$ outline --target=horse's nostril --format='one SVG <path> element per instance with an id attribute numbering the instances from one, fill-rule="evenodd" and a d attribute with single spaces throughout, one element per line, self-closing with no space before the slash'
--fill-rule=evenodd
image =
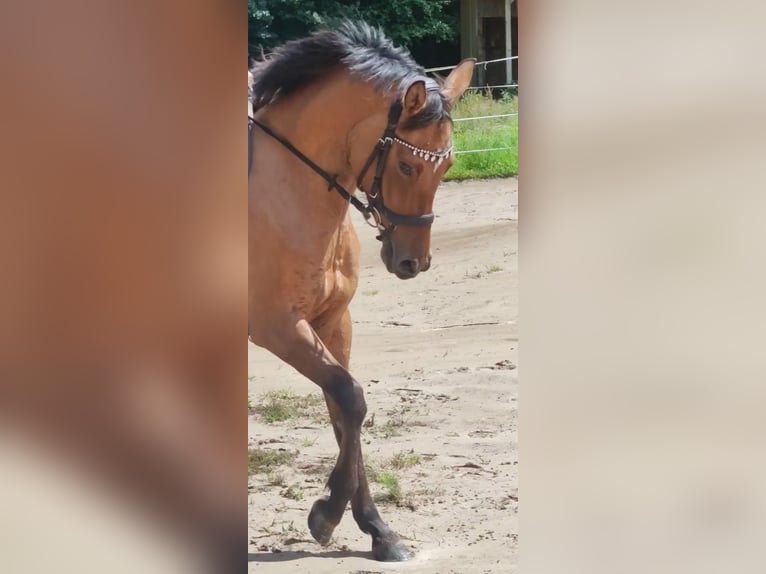
<path id="1" fill-rule="evenodd" d="M 418 260 L 403 260 L 398 263 L 398 268 L 401 274 L 409 276 L 414 276 L 419 272 L 420 268 Z"/>

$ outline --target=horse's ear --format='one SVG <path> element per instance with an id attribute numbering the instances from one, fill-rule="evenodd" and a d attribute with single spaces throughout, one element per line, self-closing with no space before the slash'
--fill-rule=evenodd
<path id="1" fill-rule="evenodd" d="M 427 101 L 427 94 L 424 80 L 419 80 L 412 83 L 407 89 L 403 98 L 403 110 L 409 115 L 415 115 L 425 108 Z"/>
<path id="2" fill-rule="evenodd" d="M 444 84 L 441 90 L 448 102 L 448 105 L 451 109 L 470 84 L 475 66 L 476 58 L 468 58 L 461 61 L 444 80 Z"/>

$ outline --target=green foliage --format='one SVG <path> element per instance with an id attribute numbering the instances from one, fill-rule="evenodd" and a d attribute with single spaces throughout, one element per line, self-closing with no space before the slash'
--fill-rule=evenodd
<path id="1" fill-rule="evenodd" d="M 408 46 L 422 40 L 437 42 L 455 39 L 459 25 L 454 6 L 458 0 L 248 0 L 248 46 L 250 57 L 256 57 L 262 49 L 267 51 L 271 48 L 288 40 L 303 37 L 323 26 L 330 25 L 344 18 L 363 20 L 371 24 L 381 26 L 389 37 L 398 44 Z"/>
<path id="2" fill-rule="evenodd" d="M 263 0 L 248 0 L 248 51 L 250 56 L 253 57 L 258 53 L 260 47 L 271 47 L 275 41 L 276 37 L 270 30 L 273 20 L 268 6 L 268 2 Z"/>

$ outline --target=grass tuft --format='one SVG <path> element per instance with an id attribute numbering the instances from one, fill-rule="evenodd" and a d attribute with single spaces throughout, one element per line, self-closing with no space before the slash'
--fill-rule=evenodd
<path id="1" fill-rule="evenodd" d="M 262 396 L 259 402 L 251 409 L 256 413 L 262 416 L 267 423 L 274 423 L 311 415 L 317 413 L 317 408 L 322 402 L 322 397 L 315 395 L 298 395 L 289 391 L 273 391 Z"/>
<path id="2" fill-rule="evenodd" d="M 375 497 L 377 502 L 392 502 L 398 504 L 402 499 L 402 492 L 398 476 L 395 472 L 391 471 L 374 472 L 371 477 L 372 481 L 383 486 L 384 490 Z"/>
<path id="3" fill-rule="evenodd" d="M 255 448 L 248 451 L 248 466 L 249 474 L 252 474 L 272 471 L 275 467 L 290 463 L 296 458 L 297 452 L 282 450 L 270 450 Z"/>
<path id="4" fill-rule="evenodd" d="M 293 500 L 298 501 L 303 499 L 303 491 L 301 487 L 298 483 L 294 483 L 281 492 L 281 496 Z"/>
<path id="5" fill-rule="evenodd" d="M 286 486 L 286 481 L 283 474 L 273 471 L 268 473 L 267 480 L 267 484 L 274 486 Z"/>
<path id="6" fill-rule="evenodd" d="M 408 452 L 404 451 L 397 453 L 392 457 L 391 464 L 392 467 L 399 470 L 409 468 L 420 463 L 420 455 L 411 450 Z"/>

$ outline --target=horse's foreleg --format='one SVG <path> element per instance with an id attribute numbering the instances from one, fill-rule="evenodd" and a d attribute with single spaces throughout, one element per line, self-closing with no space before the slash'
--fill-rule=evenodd
<path id="1" fill-rule="evenodd" d="M 341 519 L 347 504 L 358 489 L 360 460 L 360 429 L 366 413 L 366 405 L 362 387 L 335 357 L 308 323 L 303 319 L 283 330 L 274 329 L 258 342 L 321 387 L 336 407 L 335 419 L 336 435 L 339 439 L 340 452 L 335 466 L 328 480 L 330 495 L 315 501 L 309 516 L 309 528 L 313 537 L 322 545 L 329 543 L 332 533 Z M 270 322 L 272 326 L 280 322 Z"/>
<path id="2" fill-rule="evenodd" d="M 399 561 L 406 560 L 409 556 L 409 551 L 396 534 L 381 518 L 371 495 L 362 457 L 361 442 L 358 443 L 357 464 L 358 487 L 351 499 L 353 515 L 360 529 L 372 537 L 372 549 L 375 559 L 383 561 Z M 337 360 L 347 370 L 349 366 L 352 328 L 350 313 L 346 310 L 338 325 L 328 339 L 327 346 Z M 340 409 L 329 394 L 325 392 L 325 398 L 335 434 L 339 445 L 342 441 L 342 428 L 340 424 Z"/>

